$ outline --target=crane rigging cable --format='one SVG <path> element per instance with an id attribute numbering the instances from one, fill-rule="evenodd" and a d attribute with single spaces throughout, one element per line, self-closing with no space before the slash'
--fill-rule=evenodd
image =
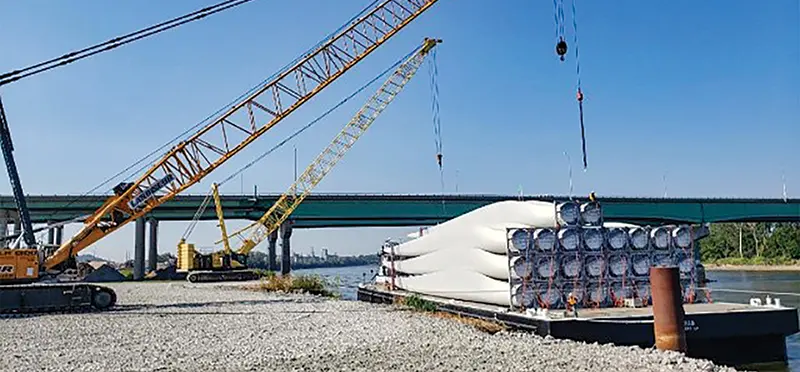
<path id="1" fill-rule="evenodd" d="M 438 65 L 436 56 L 437 52 L 434 48 L 430 53 L 430 58 L 428 62 L 432 103 L 432 119 L 434 130 L 434 136 L 436 157 L 439 170 L 440 186 L 442 197 L 442 210 L 446 215 L 446 208 L 444 196 L 445 190 L 445 186 L 443 166 L 442 138 L 441 127 L 441 123 L 439 109 L 439 97 L 438 74 Z"/>
<path id="2" fill-rule="evenodd" d="M 576 96 L 579 106 L 579 114 L 581 133 L 581 139 L 584 171 L 588 168 L 587 158 L 586 143 L 584 122 L 583 103 L 584 96 L 581 87 L 580 64 L 578 43 L 577 28 L 576 8 L 575 4 L 576 0 L 572 0 L 572 7 L 573 29 L 575 55 L 576 63 L 577 91 Z"/>
<path id="3" fill-rule="evenodd" d="M 0 75 L 0 86 L 8 84 L 26 77 L 44 72 L 121 46 L 162 32 L 205 17 L 237 6 L 253 0 L 226 0 L 219 3 L 201 9 L 137 31 L 117 37 L 101 43 L 62 55 L 58 57 Z"/>
<path id="4" fill-rule="evenodd" d="M 337 29 L 327 35 L 304 53 L 285 65 L 280 69 L 251 88 L 226 104 L 197 123 L 183 131 L 159 147 L 153 150 L 127 167 L 111 176 L 79 196 L 72 199 L 68 203 L 51 213 L 51 217 L 85 197 L 95 192 L 115 180 L 135 167 L 140 166 L 128 174 L 128 176 L 122 181 L 129 181 L 150 166 L 149 161 L 156 155 L 161 154 L 163 155 L 162 151 L 202 126 L 207 124 L 211 120 L 235 105 L 238 102 L 262 88 L 277 76 L 281 74 L 296 64 L 302 59 L 319 49 L 322 45 L 369 11 L 379 0 L 374 0 L 371 4 L 361 10 L 345 23 Z M 233 0 L 228 0 L 220 4 L 228 3 Z"/>

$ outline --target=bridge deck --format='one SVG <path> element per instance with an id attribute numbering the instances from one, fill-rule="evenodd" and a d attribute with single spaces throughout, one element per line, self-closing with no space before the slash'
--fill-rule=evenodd
<path id="1" fill-rule="evenodd" d="M 407 226 L 432 225 L 491 203 L 506 200 L 520 200 L 519 196 L 495 195 L 408 195 L 386 194 L 311 194 L 295 212 L 293 216 L 297 227 L 378 226 Z M 646 198 L 600 197 L 606 218 L 610 220 L 637 223 L 689 223 L 755 221 L 794 222 L 800 221 L 800 199 L 755 199 L 703 198 Z M 66 220 L 91 213 L 103 203 L 107 196 L 42 195 L 29 197 L 28 202 L 32 217 L 38 223 Z M 222 195 L 223 206 L 226 217 L 233 219 L 257 219 L 272 205 L 279 194 L 263 194 L 258 196 L 248 195 Z M 167 202 L 155 209 L 150 216 L 161 220 L 190 220 L 206 196 L 200 195 L 184 195 Z M 526 200 L 562 201 L 570 199 L 564 196 L 544 195 L 533 195 L 522 198 Z M 0 196 L 0 210 L 14 211 L 15 205 L 11 196 Z M 204 220 L 216 220 L 214 208 L 207 208 L 200 218 Z"/>

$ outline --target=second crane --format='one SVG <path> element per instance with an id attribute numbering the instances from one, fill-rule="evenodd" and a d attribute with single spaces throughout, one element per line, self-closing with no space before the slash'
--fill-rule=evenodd
<path id="1" fill-rule="evenodd" d="M 198 252 L 193 244 L 181 239 L 178 245 L 178 272 L 186 272 L 189 282 L 211 282 L 231 280 L 250 280 L 256 277 L 255 273 L 247 267 L 246 261 L 248 254 L 286 221 L 293 212 L 363 134 L 388 105 L 400 92 L 417 71 L 428 54 L 442 40 L 426 38 L 423 44 L 411 56 L 401 63 L 393 73 L 333 140 L 306 169 L 290 187 L 259 220 L 228 236 L 226 231 L 219 198 L 215 198 L 216 207 L 225 248 L 221 251 L 209 253 Z M 249 236 L 243 239 L 240 247 L 235 250 L 229 248 L 228 237 L 240 236 L 250 230 Z M 217 184 L 214 188 L 215 196 Z"/>

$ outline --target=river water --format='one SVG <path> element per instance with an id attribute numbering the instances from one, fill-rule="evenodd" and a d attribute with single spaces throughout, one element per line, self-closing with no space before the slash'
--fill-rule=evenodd
<path id="1" fill-rule="evenodd" d="M 793 307 L 800 307 L 800 272 L 755 272 L 733 271 L 707 271 L 707 277 L 715 282 L 707 284 L 711 289 L 711 296 L 714 301 L 747 303 L 751 297 L 760 297 L 764 301 L 765 293 L 753 293 L 748 291 L 770 292 L 771 296 L 780 298 L 782 305 Z M 295 274 L 315 274 L 325 277 L 333 287 L 337 287 L 344 299 L 355 300 L 357 286 L 364 281 L 370 281 L 378 266 L 356 266 L 352 267 L 296 270 Z M 760 371 L 785 371 L 800 372 L 800 333 L 787 337 L 787 350 L 789 361 L 788 366 L 779 366 L 759 367 Z"/>

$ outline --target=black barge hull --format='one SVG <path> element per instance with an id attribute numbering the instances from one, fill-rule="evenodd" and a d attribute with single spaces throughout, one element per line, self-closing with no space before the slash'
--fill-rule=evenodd
<path id="1" fill-rule="evenodd" d="M 786 337 L 798 331 L 798 314 L 796 308 L 755 306 L 727 303 L 685 304 L 685 326 L 688 356 L 710 360 L 718 364 L 737 366 L 761 363 L 785 363 L 787 359 L 786 348 Z M 456 314 L 500 322 L 511 328 L 530 331 L 542 336 L 549 335 L 553 337 L 587 342 L 610 343 L 622 346 L 639 346 L 645 348 L 654 347 L 653 319 L 651 308 L 629 308 L 579 309 L 579 318 L 560 317 L 560 311 L 553 311 L 551 317 L 538 317 L 511 311 L 503 307 L 435 297 L 424 295 L 417 295 L 427 300 L 435 302 L 439 310 Z M 393 303 L 397 297 L 406 297 L 413 293 L 400 290 L 392 291 L 373 285 L 363 285 L 358 288 L 357 300 L 375 303 Z"/>

